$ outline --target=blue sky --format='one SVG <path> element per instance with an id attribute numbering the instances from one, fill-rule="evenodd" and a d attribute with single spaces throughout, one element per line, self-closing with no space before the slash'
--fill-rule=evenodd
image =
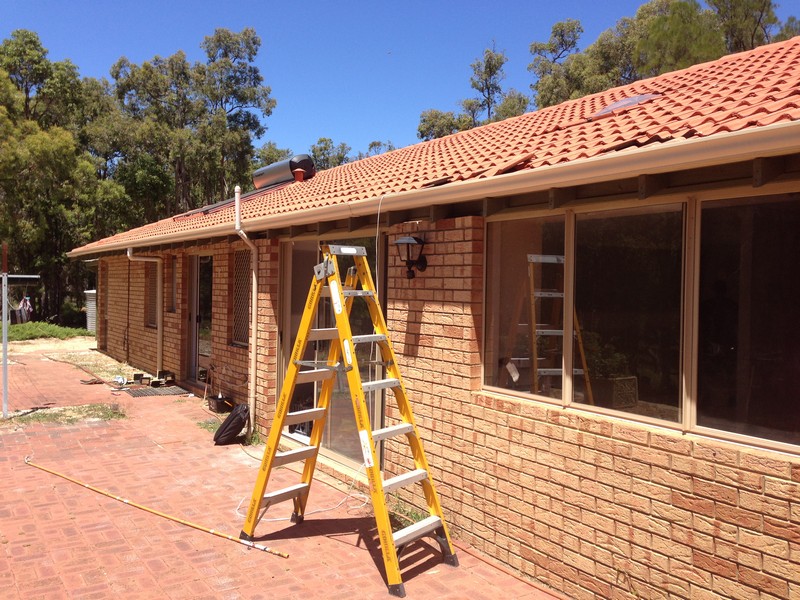
<path id="1" fill-rule="evenodd" d="M 158 55 L 167 56 L 184 49 L 191 61 L 204 59 L 199 43 L 219 26 L 236 31 L 253 26 L 263 41 L 256 61 L 278 105 L 266 122 L 268 130 L 263 139 L 302 154 L 321 136 L 351 145 L 353 152 L 364 151 L 372 140 L 391 141 L 398 147 L 415 143 L 420 113 L 425 109 L 458 110 L 458 101 L 474 94 L 469 85 L 470 64 L 493 44 L 508 56 L 504 88 L 515 88 L 529 95 L 532 79 L 526 68 L 531 61 L 530 42 L 548 40 L 553 23 L 568 18 L 580 19 L 585 30 L 580 47 L 588 45 L 622 16 L 633 16 L 641 1 L 627 0 L 535 2 L 439 1 L 331 1 L 305 0 L 301 2 L 148 0 L 101 2 L 85 0 L 0 0 L 0 40 L 19 28 L 37 31 L 52 61 L 70 58 L 84 76 L 109 78 L 109 68 L 121 55 L 139 64 Z M 781 7 L 778 14 L 783 19 L 790 13 Z"/>

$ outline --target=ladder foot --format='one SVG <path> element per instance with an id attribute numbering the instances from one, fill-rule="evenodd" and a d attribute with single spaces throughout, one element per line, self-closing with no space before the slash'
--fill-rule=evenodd
<path id="1" fill-rule="evenodd" d="M 452 551 L 449 543 L 443 529 L 441 528 L 434 531 L 434 536 L 433 536 L 440 546 L 445 564 L 455 567 L 459 566 L 458 558 L 454 551 Z"/>
<path id="2" fill-rule="evenodd" d="M 290 520 L 293 523 L 302 523 L 304 519 L 304 516 L 297 513 L 292 513 Z"/>
<path id="3" fill-rule="evenodd" d="M 239 535 L 239 539 L 252 542 L 255 539 L 254 536 L 248 534 L 243 530 L 242 530 Z"/>
<path id="4" fill-rule="evenodd" d="M 454 553 L 452 554 L 445 554 L 443 557 L 444 562 L 448 565 L 454 567 L 458 567 L 459 563 L 457 555 Z"/>
<path id="5" fill-rule="evenodd" d="M 389 594 L 392 596 L 403 598 L 406 596 L 403 583 L 396 584 L 390 585 L 388 587 Z"/>

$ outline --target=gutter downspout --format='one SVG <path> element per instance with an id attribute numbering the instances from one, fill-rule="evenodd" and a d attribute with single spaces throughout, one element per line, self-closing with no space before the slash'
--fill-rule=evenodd
<path id="1" fill-rule="evenodd" d="M 256 396 L 257 386 L 256 378 L 257 372 L 257 345 L 258 319 L 258 277 L 257 273 L 258 263 L 258 249 L 254 242 L 250 240 L 241 226 L 241 188 L 237 185 L 235 189 L 235 231 L 251 251 L 251 315 L 249 349 L 250 356 L 248 401 L 249 409 L 249 417 L 246 438 L 249 444 L 255 425 Z"/>
<path id="2" fill-rule="evenodd" d="M 156 369 L 156 377 L 163 368 L 163 327 L 164 309 L 163 302 L 164 298 L 163 279 L 163 259 L 159 257 L 134 256 L 132 247 L 127 248 L 127 256 L 130 262 L 147 262 L 156 263 L 157 267 L 157 285 L 156 289 L 157 315 L 156 321 L 157 327 L 157 346 Z"/>

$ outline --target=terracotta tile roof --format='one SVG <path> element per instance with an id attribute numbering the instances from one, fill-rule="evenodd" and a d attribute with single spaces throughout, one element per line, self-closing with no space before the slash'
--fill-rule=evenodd
<path id="1" fill-rule="evenodd" d="M 302 222 L 302 211 L 339 205 L 466 180 L 496 177 L 504 173 L 578 161 L 629 148 L 763 127 L 784 121 L 800 121 L 800 36 L 788 41 L 759 48 L 603 92 L 443 138 L 425 142 L 319 172 L 310 180 L 248 194 L 242 201 L 242 220 L 298 213 L 298 223 Z M 135 246 L 182 234 L 202 238 L 216 227 L 233 223 L 233 207 L 231 203 L 152 223 L 78 248 L 72 254 L 87 254 L 128 243 Z M 627 100 L 630 105 L 614 110 L 613 103 Z"/>

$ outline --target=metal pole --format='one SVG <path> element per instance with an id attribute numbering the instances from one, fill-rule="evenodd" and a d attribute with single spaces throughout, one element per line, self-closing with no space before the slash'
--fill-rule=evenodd
<path id="1" fill-rule="evenodd" d="M 2 407 L 3 415 L 3 419 L 8 419 L 8 319 L 8 312 L 7 299 L 8 285 L 7 262 L 7 243 L 3 241 L 2 248 L 2 355 L 3 403 Z"/>

